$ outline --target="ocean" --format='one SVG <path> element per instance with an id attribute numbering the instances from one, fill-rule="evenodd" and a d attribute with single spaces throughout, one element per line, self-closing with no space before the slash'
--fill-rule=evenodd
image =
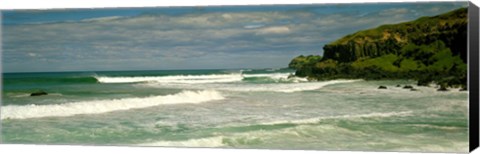
<path id="1" fill-rule="evenodd" d="M 235 148 L 278 149 L 374 151 L 468 152 L 468 91 L 451 90 L 447 92 L 438 92 L 435 87 L 417 87 L 413 80 L 381 80 L 377 81 L 353 80 L 309 81 L 303 78 L 287 77 L 295 72 L 288 69 L 234 69 L 232 70 L 184 70 L 138 71 L 81 72 L 31 73 L 3 73 L 3 80 L 1 119 L 1 135 L 2 143 L 20 144 L 66 144 L 89 145 L 142 146 L 204 147 Z M 47 92 L 46 96 L 30 96 L 30 93 L 41 90 Z M 413 85 L 418 91 L 403 89 L 403 85 Z M 377 89 L 382 84 L 388 89 Z"/>

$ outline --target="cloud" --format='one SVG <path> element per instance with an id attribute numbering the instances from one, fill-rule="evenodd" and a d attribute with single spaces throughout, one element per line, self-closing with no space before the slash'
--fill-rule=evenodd
<path id="1" fill-rule="evenodd" d="M 257 24 L 259 25 L 252 24 L 254 25 L 245 25 L 244 28 L 248 29 L 252 29 L 264 27 L 266 25 Z"/>
<path id="2" fill-rule="evenodd" d="M 263 28 L 258 30 L 256 34 L 260 35 L 269 34 L 285 34 L 290 33 L 290 28 L 286 26 L 276 26 L 274 27 L 269 27 Z"/>
<path id="3" fill-rule="evenodd" d="M 150 14 L 128 17 L 115 16 L 89 19 L 78 21 L 36 24 L 8 25 L 3 26 L 3 62 L 5 71 L 67 71 L 78 70 L 165 69 L 216 68 L 227 67 L 231 68 L 252 67 L 285 67 L 291 58 L 301 54 L 322 54 L 323 45 L 359 30 L 373 28 L 383 24 L 389 24 L 412 20 L 425 15 L 433 15 L 460 7 L 453 5 L 442 5 L 440 12 L 428 12 L 435 4 L 426 3 L 421 5 L 414 5 L 391 8 L 385 8 L 372 11 L 363 9 L 361 5 L 355 5 L 350 11 L 342 12 L 316 12 L 309 9 L 298 9 L 294 11 L 238 11 L 194 12 L 177 15 L 159 14 Z"/>

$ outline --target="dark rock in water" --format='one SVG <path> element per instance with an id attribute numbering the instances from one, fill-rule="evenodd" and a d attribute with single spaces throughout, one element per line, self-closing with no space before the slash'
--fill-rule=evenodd
<path id="1" fill-rule="evenodd" d="M 402 88 L 407 89 L 413 89 L 413 87 L 414 86 L 406 85 Z"/>
<path id="2" fill-rule="evenodd" d="M 437 88 L 437 91 L 448 91 L 448 90 L 445 86 L 441 86 L 438 90 Z"/>
<path id="3" fill-rule="evenodd" d="M 396 85 L 396 87 L 401 87 L 401 85 Z"/>
<path id="4" fill-rule="evenodd" d="M 423 79 L 419 80 L 418 79 L 417 86 L 429 86 L 429 85 L 431 82 L 431 80 Z"/>
<path id="5" fill-rule="evenodd" d="M 48 93 L 43 91 L 36 91 L 38 92 L 34 92 L 29 95 L 31 96 L 37 96 L 48 95 Z"/>
<path id="6" fill-rule="evenodd" d="M 412 89 L 409 90 L 413 91 L 418 91 L 418 89 L 412 88 Z"/>
<path id="7" fill-rule="evenodd" d="M 387 89 L 387 87 L 385 86 L 379 86 L 378 89 Z"/>

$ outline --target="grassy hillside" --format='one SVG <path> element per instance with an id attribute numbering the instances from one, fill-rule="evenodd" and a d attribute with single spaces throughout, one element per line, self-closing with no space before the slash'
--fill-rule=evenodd
<path id="1" fill-rule="evenodd" d="M 306 76 L 312 79 L 323 80 L 339 78 L 387 79 L 415 79 L 419 81 L 418 85 L 426 85 L 432 82 L 439 84 L 444 87 L 466 86 L 466 82 L 467 68 L 466 63 L 467 55 L 467 8 L 462 8 L 443 14 L 430 17 L 423 17 L 413 21 L 397 24 L 387 25 L 383 25 L 373 29 L 364 30 L 346 36 L 324 46 L 324 55 L 320 58 L 311 58 L 308 60 L 303 56 L 293 59 L 289 67 L 297 70 L 295 75 L 302 76 Z"/>
<path id="2" fill-rule="evenodd" d="M 462 8 L 441 15 L 430 17 L 423 17 L 414 21 L 390 25 L 383 25 L 376 28 L 357 32 L 342 38 L 324 46 L 324 58 L 332 59 L 343 62 L 350 62 L 365 57 L 377 57 L 388 54 L 399 54 L 398 51 L 404 46 L 409 44 L 424 45 L 432 43 L 438 40 L 442 41 L 455 55 L 460 55 L 460 57 L 466 61 L 467 21 L 467 8 Z"/>

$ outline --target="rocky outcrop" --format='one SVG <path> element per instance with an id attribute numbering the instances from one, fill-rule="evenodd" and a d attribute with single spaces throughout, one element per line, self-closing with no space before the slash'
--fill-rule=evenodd
<path id="1" fill-rule="evenodd" d="M 439 40 L 445 43 L 446 46 L 451 50 L 453 54 L 458 55 L 466 62 L 467 40 L 467 14 L 468 12 L 466 8 L 462 8 L 451 12 L 436 16 L 420 18 L 414 21 L 390 25 L 384 25 L 377 28 L 361 31 L 344 37 L 323 47 L 324 51 L 324 57 L 327 59 L 332 59 L 341 62 L 352 62 L 361 58 L 370 58 L 377 57 L 388 54 L 399 54 L 399 50 L 404 46 L 412 43 L 418 45 L 429 44 Z"/>
<path id="2" fill-rule="evenodd" d="M 44 91 L 36 91 L 38 92 L 34 92 L 29 95 L 31 96 L 37 96 L 48 95 L 48 93 Z"/>
<path id="3" fill-rule="evenodd" d="M 383 25 L 376 28 L 357 32 L 346 36 L 324 46 L 324 53 L 323 57 L 317 56 L 299 56 L 292 60 L 289 67 L 296 70 L 295 76 L 306 77 L 316 80 L 328 80 L 341 78 L 374 80 L 383 79 L 412 79 L 418 81 L 417 86 L 427 86 L 432 83 L 446 85 L 446 87 L 452 87 L 465 86 L 467 82 L 467 66 L 466 62 L 467 44 L 467 8 L 461 8 L 456 10 L 436 16 L 428 17 L 423 17 L 413 21 L 403 23 L 387 25 Z"/>

